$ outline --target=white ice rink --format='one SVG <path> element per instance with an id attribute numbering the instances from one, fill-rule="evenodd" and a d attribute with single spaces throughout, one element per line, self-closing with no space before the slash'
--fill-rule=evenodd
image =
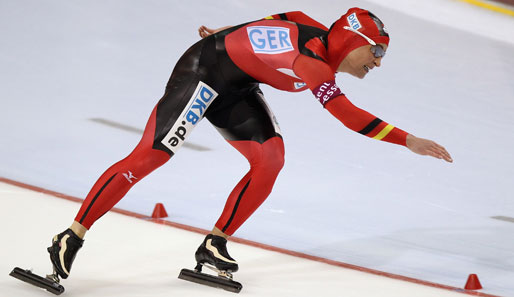
<path id="1" fill-rule="evenodd" d="M 124 157 L 136 146 L 149 114 L 160 97 L 175 63 L 186 49 L 199 39 L 196 29 L 202 24 L 213 27 L 234 25 L 285 11 L 301 10 L 328 26 L 353 5 L 369 9 L 385 22 L 392 39 L 382 67 L 373 69 L 363 81 L 339 73 L 337 83 L 355 105 L 414 135 L 435 140 L 447 148 L 456 162 L 452 164 L 413 154 L 405 148 L 369 139 L 349 130 L 328 114 L 308 91 L 294 94 L 261 87 L 280 124 L 286 148 L 286 163 L 269 198 L 237 233 L 237 237 L 317 257 L 462 289 L 469 273 L 477 273 L 487 294 L 514 297 L 514 153 L 514 17 L 479 8 L 457 0 L 373 0 L 261 1 L 95 0 L 0 0 L 0 177 L 83 198 L 101 173 L 109 166 Z M 109 213 L 93 226 L 66 285 L 68 296 L 103 295 L 172 295 L 227 294 L 176 280 L 179 268 L 189 266 L 202 236 Z M 207 121 L 202 121 L 189 137 L 189 144 L 201 145 L 209 150 L 200 151 L 184 146 L 172 160 L 136 185 L 116 207 L 137 213 L 150 214 L 157 201 L 166 205 L 170 221 L 210 230 L 221 212 L 227 195 L 248 169 L 246 160 L 230 147 Z M 381 296 L 386 291 L 395 296 L 423 296 L 441 296 L 454 293 L 411 284 L 240 245 L 232 243 L 230 251 L 242 265 L 236 277 L 246 286 L 240 294 L 298 296 L 330 287 L 326 296 Z M 47 272 L 49 263 L 45 249 L 51 237 L 71 223 L 79 205 L 39 195 L 14 187 L 1 185 L 2 213 L 1 296 L 38 295 L 7 275 L 13 266 L 33 266 L 37 272 Z M 106 125 L 107 121 L 122 124 L 117 126 Z"/>
<path id="2" fill-rule="evenodd" d="M 98 223 L 98 230 L 87 235 L 85 243 L 74 263 L 73 276 L 60 282 L 66 289 L 65 296 L 232 296 L 229 292 L 184 281 L 177 278 L 180 269 L 194 267 L 194 257 L 192 252 L 203 239 L 203 235 L 111 212 Z M 237 255 L 241 269 L 236 275 L 236 280 L 243 284 L 242 296 L 344 296 L 416 297 L 435 296 L 440 297 L 465 296 L 460 293 L 371 274 L 304 259 L 241 244 L 229 242 L 231 255 Z M 35 223 L 21 222 L 22 228 L 6 228 L 2 235 L 6 239 L 0 250 L 2 254 L 0 284 L 2 296 L 45 296 L 43 291 L 9 277 L 7 273 L 14 265 L 32 269 L 36 273 L 44 274 L 52 271 L 45 249 L 50 243 L 48 230 L 66 228 L 62 223 L 72 219 L 70 215 L 76 211 L 79 204 L 0 182 L 0 195 L 5 206 L 0 211 L 1 224 L 5 226 L 19 220 L 21 214 Z"/>

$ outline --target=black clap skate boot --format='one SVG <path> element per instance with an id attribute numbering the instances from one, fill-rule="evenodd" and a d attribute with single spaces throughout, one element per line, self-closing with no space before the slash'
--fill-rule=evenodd
<path id="1" fill-rule="evenodd" d="M 197 250 L 195 256 L 197 264 L 194 270 L 182 269 L 178 278 L 200 284 L 222 289 L 236 293 L 240 292 L 242 288 L 242 284 L 233 280 L 232 272 L 236 272 L 238 269 L 238 264 L 228 253 L 226 247 L 227 240 L 222 237 L 210 234 L 209 234 Z M 214 276 L 206 273 L 202 273 L 202 268 L 205 267 L 218 273 L 218 276 Z"/>
<path id="2" fill-rule="evenodd" d="M 83 240 L 78 237 L 71 229 L 68 229 L 63 232 L 55 236 L 52 240 L 52 245 L 47 249 L 50 254 L 50 259 L 53 265 L 53 273 L 44 277 L 38 274 L 33 273 L 31 269 L 23 269 L 16 266 L 9 275 L 29 284 L 42 288 L 56 295 L 64 294 L 65 288 L 60 283 L 59 276 L 65 279 L 69 276 L 69 272 L 71 269 L 72 262 L 74 261 L 76 254 L 83 244 Z"/>
<path id="3" fill-rule="evenodd" d="M 74 233 L 71 229 L 68 229 L 63 232 L 59 234 L 54 236 L 52 240 L 52 246 L 48 247 L 47 251 L 49 252 L 51 261 L 54 267 L 54 272 L 64 279 L 65 279 L 69 276 L 72 264 L 78 251 L 82 246 L 84 241 Z"/>
<path id="4" fill-rule="evenodd" d="M 218 270 L 231 273 L 238 271 L 238 265 L 236 261 L 229 255 L 226 246 L 227 241 L 225 238 L 211 234 L 209 234 L 197 250 L 195 254 L 195 257 L 198 264 L 202 264 L 206 263 L 215 266 Z"/>

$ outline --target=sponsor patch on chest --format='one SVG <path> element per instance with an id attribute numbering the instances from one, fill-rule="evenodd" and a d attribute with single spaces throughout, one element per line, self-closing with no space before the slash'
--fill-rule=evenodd
<path id="1" fill-rule="evenodd" d="M 251 26 L 247 28 L 247 34 L 253 50 L 255 53 L 268 54 L 278 54 L 295 50 L 294 49 L 291 40 L 289 28 L 282 27 L 266 26 Z"/>

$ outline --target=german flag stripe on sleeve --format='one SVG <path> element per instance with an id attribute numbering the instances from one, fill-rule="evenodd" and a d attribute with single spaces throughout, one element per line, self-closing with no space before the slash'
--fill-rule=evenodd
<path id="1" fill-rule="evenodd" d="M 279 14 L 271 15 L 264 18 L 264 19 L 268 19 L 273 20 L 273 19 L 288 20 L 287 15 L 286 13 L 281 13 Z"/>
<path id="2" fill-rule="evenodd" d="M 287 15 L 285 13 L 281 13 L 277 15 L 279 16 L 281 20 L 288 20 Z"/>
<path id="3" fill-rule="evenodd" d="M 374 139 L 381 140 L 389 134 L 394 128 L 394 126 L 384 122 L 380 119 L 379 118 L 375 118 L 375 119 L 368 124 L 368 125 L 358 132 L 358 133 L 369 136 L 367 135 L 370 133 L 375 129 L 380 126 L 384 126 L 376 135 L 372 137 Z"/>
<path id="4" fill-rule="evenodd" d="M 287 14 L 285 13 L 281 13 L 279 14 L 271 15 L 264 18 L 264 19 L 268 19 L 273 20 L 273 19 L 288 20 Z"/>
<path id="5" fill-rule="evenodd" d="M 381 140 L 389 134 L 394 128 L 394 126 L 389 124 L 381 130 L 377 135 L 372 138 L 374 139 Z"/>
<path id="6" fill-rule="evenodd" d="M 374 129 L 381 123 L 384 121 L 380 120 L 382 119 L 376 118 L 371 122 L 366 126 L 366 127 L 359 131 L 357 132 L 364 135 L 366 135 L 372 131 Z"/>

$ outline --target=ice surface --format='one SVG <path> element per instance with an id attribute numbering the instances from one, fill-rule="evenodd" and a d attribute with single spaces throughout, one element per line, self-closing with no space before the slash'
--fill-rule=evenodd
<path id="1" fill-rule="evenodd" d="M 109 213 L 99 222 L 97 231 L 86 234 L 84 245 L 77 255 L 69 278 L 61 281 L 66 291 L 62 296 L 138 296 L 229 296 L 233 293 L 180 280 L 178 276 L 181 268 L 194 268 L 194 252 L 203 239 L 203 235 L 140 220 L 115 213 Z M 242 293 L 232 296 L 342 296 L 406 297 L 415 295 L 421 297 L 453 297 L 466 296 L 459 293 L 379 276 L 299 258 L 240 244 L 229 242 L 228 246 L 232 255 L 237 258 L 241 269 L 234 275 L 235 279 L 243 284 Z M 13 267 L 33 268 L 33 272 L 44 275 L 52 270 L 46 249 L 53 235 L 49 230 L 59 230 L 68 227 L 62 223 L 66 222 L 79 204 L 5 184 L 0 182 L 0 194 L 5 207 L 0 209 L 0 221 L 3 226 L 16 224 L 16 228 L 9 228 L 2 231 L 3 237 L 12 239 L 1 247 L 0 266 L 0 284 L 2 296 L 54 296 L 8 276 Z M 29 217 L 38 224 L 19 219 L 19 215 Z"/>

